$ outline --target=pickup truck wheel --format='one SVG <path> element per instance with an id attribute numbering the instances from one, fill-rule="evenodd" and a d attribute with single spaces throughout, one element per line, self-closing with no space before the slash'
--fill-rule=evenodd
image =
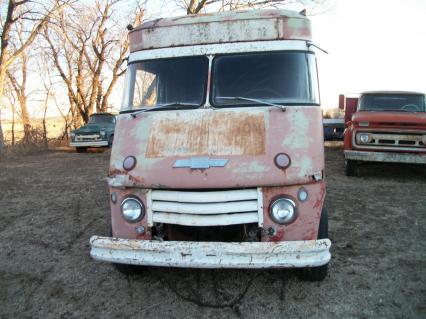
<path id="1" fill-rule="evenodd" d="M 353 160 L 346 160 L 345 163 L 345 170 L 346 176 L 359 176 L 359 173 L 358 162 Z"/>
<path id="2" fill-rule="evenodd" d="M 87 147 L 76 147 L 76 151 L 79 153 L 86 153 L 87 151 Z"/>
<path id="3" fill-rule="evenodd" d="M 318 267 L 304 268 L 300 270 L 299 276 L 301 280 L 308 281 L 320 281 L 324 280 L 327 275 L 328 271 L 328 263 Z M 327 210 L 323 207 L 321 215 L 318 233 L 318 239 L 323 239 L 328 238 L 328 215 Z"/>

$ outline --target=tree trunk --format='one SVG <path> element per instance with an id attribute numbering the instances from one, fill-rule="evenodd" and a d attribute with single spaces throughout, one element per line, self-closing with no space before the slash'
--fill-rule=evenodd
<path id="1" fill-rule="evenodd" d="M 28 111 L 27 106 L 26 96 L 22 96 L 19 100 L 20 108 L 21 110 L 22 122 L 24 129 L 24 139 L 23 137 L 24 144 L 29 144 L 31 141 L 31 124 Z"/>
<path id="2" fill-rule="evenodd" d="M 5 144 L 4 141 L 4 136 L 2 126 L 1 110 L 3 105 L 2 104 L 3 92 L 6 75 L 6 68 L 1 67 L 1 64 L 0 67 L 0 155 L 3 153 Z"/>
<path id="3" fill-rule="evenodd" d="M 4 138 L 2 126 L 1 121 L 1 107 L 0 109 L 0 156 L 3 152 L 4 148 Z"/>

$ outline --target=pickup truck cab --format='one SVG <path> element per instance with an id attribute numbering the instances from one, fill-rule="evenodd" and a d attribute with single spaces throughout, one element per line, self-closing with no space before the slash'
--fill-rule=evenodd
<path id="1" fill-rule="evenodd" d="M 70 135 L 71 139 L 70 146 L 76 148 L 77 152 L 86 152 L 88 147 L 108 147 L 112 146 L 113 141 L 116 122 L 116 118 L 114 114 L 108 113 L 96 113 L 91 115 L 89 120 L 87 124 L 83 126 L 76 130 L 71 131 Z"/>
<path id="2" fill-rule="evenodd" d="M 303 15 L 292 11 L 272 10 L 254 10 L 162 19 L 147 22 L 130 31 L 130 51 L 123 105 L 118 118 L 109 171 L 112 236 L 93 236 L 90 241 L 92 257 L 97 260 L 115 263 L 118 270 L 127 271 L 132 265 L 198 268 L 301 268 L 302 279 L 321 280 L 325 278 L 329 261 L 328 216 L 324 208 L 325 190 L 323 133 L 315 53 L 311 38 L 310 21 Z"/>
<path id="3" fill-rule="evenodd" d="M 356 176 L 359 172 L 358 167 L 361 162 L 380 162 L 401 163 L 426 164 L 426 115 L 425 94 L 416 92 L 380 91 L 362 93 L 358 99 L 356 111 L 352 115 L 351 120 L 347 122 L 344 137 L 344 152 L 346 163 L 346 176 Z"/>

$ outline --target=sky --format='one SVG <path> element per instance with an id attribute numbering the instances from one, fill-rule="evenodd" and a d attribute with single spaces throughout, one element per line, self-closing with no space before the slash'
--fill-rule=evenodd
<path id="1" fill-rule="evenodd" d="M 330 53 L 317 52 L 322 107 L 327 108 L 337 107 L 339 94 L 350 94 L 371 90 L 405 90 L 426 92 L 426 0 L 329 0 L 323 13 L 308 17 L 312 20 L 313 42 Z M 147 17 L 180 15 L 184 13 L 173 5 L 173 1 L 159 0 L 148 0 Z M 303 9 L 299 5 L 293 9 Z"/>

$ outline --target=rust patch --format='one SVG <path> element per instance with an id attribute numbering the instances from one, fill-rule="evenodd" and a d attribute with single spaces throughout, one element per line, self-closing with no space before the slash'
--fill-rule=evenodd
<path id="1" fill-rule="evenodd" d="M 265 154 L 265 126 L 263 113 L 257 114 L 250 114 L 239 112 L 214 112 L 204 113 L 198 114 L 187 114 L 185 118 L 176 114 L 172 114 L 166 117 L 160 117 L 154 120 L 152 124 L 148 143 L 145 156 L 151 158 L 173 156 L 204 156 L 239 155 L 258 155 Z"/>

